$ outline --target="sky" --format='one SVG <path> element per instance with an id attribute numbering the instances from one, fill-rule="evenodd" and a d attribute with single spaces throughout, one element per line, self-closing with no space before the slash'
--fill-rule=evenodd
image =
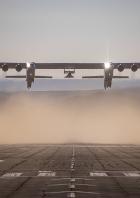
<path id="1" fill-rule="evenodd" d="M 40 0 L 0 0 L 0 25 L 1 23 L 0 32 L 0 61 L 24 61 L 47 62 L 91 62 L 114 61 L 140 61 L 139 51 L 140 53 L 140 25 L 139 21 L 140 17 L 140 0 Z"/>

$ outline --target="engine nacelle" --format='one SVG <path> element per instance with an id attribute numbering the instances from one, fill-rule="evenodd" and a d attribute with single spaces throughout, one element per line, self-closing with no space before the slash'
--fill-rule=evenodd
<path id="1" fill-rule="evenodd" d="M 22 66 L 19 64 L 17 64 L 16 67 L 16 71 L 19 72 L 22 70 Z"/>
<path id="2" fill-rule="evenodd" d="M 118 67 L 118 71 L 121 72 L 124 70 L 124 66 L 121 64 L 119 64 Z"/>
<path id="3" fill-rule="evenodd" d="M 131 71 L 136 72 L 138 70 L 138 66 L 135 64 L 134 63 L 131 67 Z"/>
<path id="4" fill-rule="evenodd" d="M 2 70 L 5 72 L 8 71 L 9 68 L 7 64 L 3 64 L 2 66 Z"/>

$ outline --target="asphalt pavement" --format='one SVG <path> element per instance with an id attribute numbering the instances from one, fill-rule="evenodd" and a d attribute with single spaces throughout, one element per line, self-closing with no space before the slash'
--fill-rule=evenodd
<path id="1" fill-rule="evenodd" d="M 13 145 L 0 145 L 0 198 L 46 198 L 50 197 L 55 198 L 71 197 L 76 198 L 82 198 L 86 197 L 89 198 L 93 197 L 98 198 L 102 197 L 105 198 L 123 198 L 125 197 L 140 198 L 140 145 L 120 145 L 78 144 L 49 145 L 45 144 L 15 144 Z"/>

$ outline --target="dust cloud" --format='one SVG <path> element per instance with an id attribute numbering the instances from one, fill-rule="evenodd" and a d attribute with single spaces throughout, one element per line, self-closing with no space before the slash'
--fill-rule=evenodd
<path id="1" fill-rule="evenodd" d="M 127 89 L 127 90 L 96 91 L 84 91 L 80 92 L 76 91 L 70 92 L 35 92 L 13 93 L 0 93 L 0 143 L 73 143 L 125 143 L 140 144 L 140 89 L 135 89 L 131 90 Z"/>

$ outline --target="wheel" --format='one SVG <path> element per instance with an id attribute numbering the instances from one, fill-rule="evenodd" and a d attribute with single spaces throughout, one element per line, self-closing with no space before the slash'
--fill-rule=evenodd
<path id="1" fill-rule="evenodd" d="M 31 87 L 32 82 L 31 81 L 27 81 L 27 88 L 30 89 Z"/>

